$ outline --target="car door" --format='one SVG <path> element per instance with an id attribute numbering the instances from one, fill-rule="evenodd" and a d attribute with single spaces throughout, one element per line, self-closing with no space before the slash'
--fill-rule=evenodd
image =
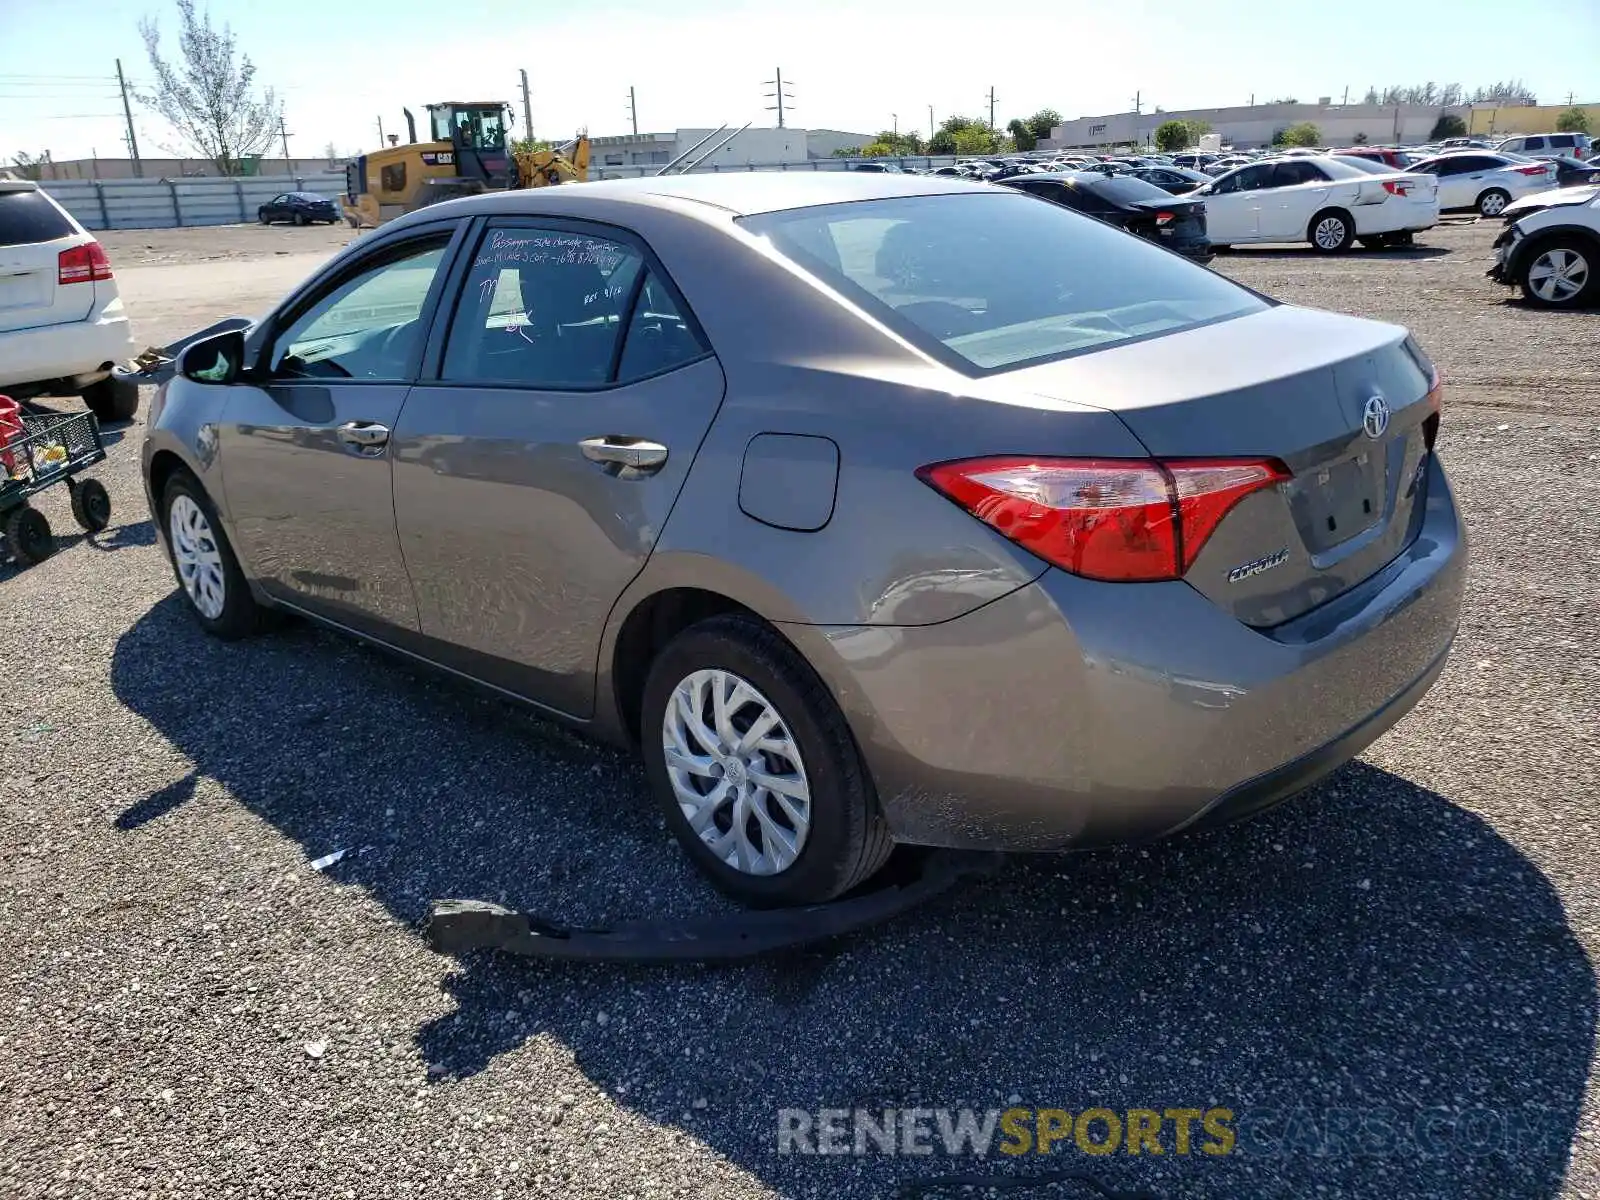
<path id="1" fill-rule="evenodd" d="M 1262 196 L 1259 231 L 1263 240 L 1298 241 L 1305 240 L 1312 216 L 1328 203 L 1331 181 L 1315 164 L 1303 158 L 1272 163 L 1271 189 Z"/>
<path id="2" fill-rule="evenodd" d="M 1269 187 L 1272 164 L 1259 164 L 1241 168 L 1214 181 L 1205 197 L 1208 238 L 1216 245 L 1255 241 L 1258 237 L 1259 211 L 1264 191 Z"/>
<path id="3" fill-rule="evenodd" d="M 238 553 L 252 575 L 270 595 L 353 628 L 383 635 L 417 628 L 415 601 L 401 556 L 393 515 L 390 438 L 425 345 L 425 324 L 437 300 L 447 255 L 459 222 L 445 222 L 381 241 L 311 286 L 271 320 L 251 371 L 230 387 L 217 435 L 224 491 Z"/>
<path id="4" fill-rule="evenodd" d="M 574 717 L 592 714 L 598 646 L 611 606 L 644 566 L 723 397 L 724 375 L 681 297 L 642 241 L 614 227 L 551 219 L 503 219 L 487 223 L 468 265 L 457 271 L 453 317 L 435 333 L 436 377 L 417 385 L 407 398 L 394 439 L 396 517 L 404 559 L 418 599 L 424 653 L 443 664 Z"/>
<path id="5" fill-rule="evenodd" d="M 268 207 L 268 215 L 270 219 L 282 219 L 288 216 L 289 194 L 280 194 L 270 201 Z"/>
<path id="6" fill-rule="evenodd" d="M 1499 165 L 1498 161 L 1475 155 L 1462 155 L 1440 161 L 1438 167 L 1440 208 L 1462 208 L 1474 206 L 1488 171 Z"/>

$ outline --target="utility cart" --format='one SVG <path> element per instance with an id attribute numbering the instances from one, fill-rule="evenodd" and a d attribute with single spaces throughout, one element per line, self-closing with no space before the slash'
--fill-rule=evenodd
<path id="1" fill-rule="evenodd" d="M 65 415 L 27 411 L 0 396 L 0 534 L 13 556 L 24 566 L 38 564 L 55 550 L 55 539 L 46 516 L 29 504 L 30 497 L 63 481 L 70 492 L 73 517 L 83 529 L 92 533 L 105 529 L 110 522 L 111 506 L 108 490 L 95 478 L 78 478 L 80 473 L 106 459 L 97 419 L 91 412 Z"/>

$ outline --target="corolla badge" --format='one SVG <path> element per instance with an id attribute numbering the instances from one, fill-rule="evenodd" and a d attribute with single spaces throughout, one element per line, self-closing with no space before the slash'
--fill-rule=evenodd
<path id="1" fill-rule="evenodd" d="M 1382 437 L 1389 423 L 1391 411 L 1383 395 L 1374 394 L 1364 404 L 1362 422 L 1366 436 L 1375 440 Z"/>
<path id="2" fill-rule="evenodd" d="M 1289 559 L 1289 548 L 1283 548 L 1273 554 L 1239 565 L 1228 572 L 1227 579 L 1229 583 L 1237 583 L 1281 565 Z"/>

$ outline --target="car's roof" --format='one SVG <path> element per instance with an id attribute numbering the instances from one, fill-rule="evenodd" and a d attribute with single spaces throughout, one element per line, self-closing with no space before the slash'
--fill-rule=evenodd
<path id="1" fill-rule="evenodd" d="M 590 202 L 626 202 L 661 208 L 673 200 L 691 200 L 743 215 L 846 202 L 912 196 L 993 190 L 949 176 L 917 176 L 890 172 L 834 171 L 733 172 L 607 180 L 549 188 L 499 191 L 449 202 L 495 213 L 544 212 L 557 207 L 577 213 Z M 428 208 L 416 210 L 424 216 Z"/>

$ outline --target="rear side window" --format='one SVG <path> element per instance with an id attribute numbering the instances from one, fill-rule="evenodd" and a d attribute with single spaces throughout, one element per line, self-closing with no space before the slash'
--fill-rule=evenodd
<path id="1" fill-rule="evenodd" d="M 1542 135 L 1524 138 L 1520 149 L 1524 151 L 1534 151 L 1546 149 L 1546 140 Z"/>
<path id="2" fill-rule="evenodd" d="M 490 229 L 480 244 L 451 323 L 442 375 L 447 382 L 553 390 L 581 390 L 656 374 L 702 356 L 706 349 L 666 283 L 648 269 L 643 252 L 630 243 L 557 229 L 523 227 Z"/>
<path id="3" fill-rule="evenodd" d="M 1264 310 L 1268 303 L 1225 278 L 1108 225 L 998 189 L 994 193 L 907 197 L 789 210 L 742 218 L 739 223 L 840 294 L 934 355 L 985 373 L 1191 328 Z"/>
<path id="4" fill-rule="evenodd" d="M 1129 175 L 1115 175 L 1100 177 L 1088 182 L 1084 186 L 1099 197 L 1117 206 L 1130 204 L 1143 200 L 1167 201 L 1170 197 L 1163 190 L 1148 181 Z"/>
<path id="5" fill-rule="evenodd" d="M 20 245 L 51 241 L 64 237 L 74 235 L 77 231 L 70 222 L 40 190 L 0 191 L 0 246 Z"/>

